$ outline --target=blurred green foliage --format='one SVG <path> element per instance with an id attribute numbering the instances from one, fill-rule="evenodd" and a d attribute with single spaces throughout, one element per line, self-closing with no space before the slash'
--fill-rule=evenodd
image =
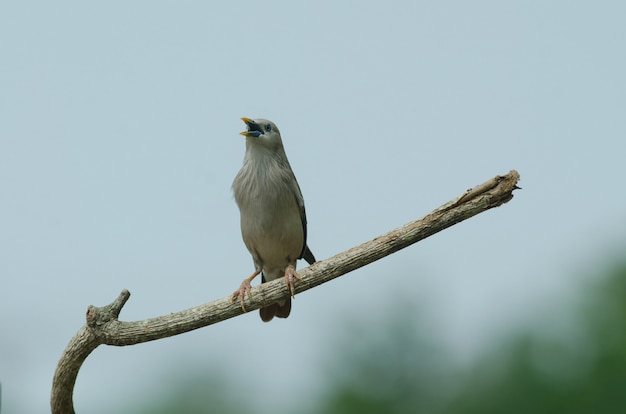
<path id="1" fill-rule="evenodd" d="M 524 334 L 513 341 L 497 356 L 489 356 L 480 361 L 459 387 L 461 391 L 444 413 L 570 413 L 626 413 L 626 262 L 610 270 L 606 276 L 595 279 L 587 290 L 574 316 L 579 334 L 565 340 L 556 341 Z"/>
<path id="2" fill-rule="evenodd" d="M 363 413 L 439 413 L 443 414 L 536 413 L 626 413 L 626 262 L 611 269 L 608 273 L 591 281 L 573 315 L 575 335 L 556 336 L 547 337 L 526 332 L 521 333 L 482 358 L 470 370 L 464 371 L 451 366 L 450 360 L 432 345 L 425 346 L 425 340 L 397 327 L 408 325 L 408 321 L 398 321 L 394 328 L 383 333 L 388 339 L 386 347 L 378 348 L 376 338 L 369 342 L 369 352 L 356 359 L 347 358 L 343 368 L 352 374 L 330 387 L 332 391 L 317 412 L 338 414 Z M 555 326 L 556 333 L 562 331 L 559 326 Z M 439 364 L 428 363 L 439 360 Z"/>
<path id="3" fill-rule="evenodd" d="M 415 305 L 398 301 L 394 304 L 395 309 L 388 323 L 382 326 L 370 324 L 350 326 L 344 334 L 333 360 L 329 365 L 327 391 L 317 407 L 310 412 L 331 414 L 350 413 L 361 413 L 365 414 L 384 413 L 431 412 L 442 398 L 442 393 L 449 389 L 454 376 L 449 367 L 450 360 L 444 348 L 431 341 L 428 326 L 420 321 L 420 313 Z"/>

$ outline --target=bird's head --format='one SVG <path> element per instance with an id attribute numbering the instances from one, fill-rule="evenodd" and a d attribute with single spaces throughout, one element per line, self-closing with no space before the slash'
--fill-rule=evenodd
<path id="1" fill-rule="evenodd" d="M 246 136 L 249 143 L 253 145 L 260 145 L 267 148 L 276 150 L 282 146 L 280 132 L 274 123 L 268 120 L 262 119 L 252 119 L 243 117 L 245 118 L 241 118 L 246 124 L 247 130 L 239 134 Z"/>

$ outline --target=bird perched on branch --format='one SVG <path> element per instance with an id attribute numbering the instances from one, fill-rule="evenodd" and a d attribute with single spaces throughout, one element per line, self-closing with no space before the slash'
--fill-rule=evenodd
<path id="1" fill-rule="evenodd" d="M 242 282 L 240 288 L 233 293 L 231 300 L 239 299 L 243 310 L 245 311 L 245 295 L 250 293 L 250 283 L 257 275 L 262 274 L 262 283 L 284 277 L 292 298 L 295 294 L 294 282 L 300 279 L 296 272 L 296 260 L 304 258 L 310 265 L 316 261 L 306 243 L 307 229 L 304 201 L 298 184 L 284 150 L 279 130 L 273 122 L 263 119 L 240 118 L 247 124 L 247 130 L 240 133 L 246 137 L 246 150 L 242 168 L 235 178 L 232 186 L 236 202 L 240 211 L 241 232 L 245 244 L 253 259 L 255 270 L 253 274 Z M 291 297 L 259 310 L 261 318 L 266 323 L 274 317 L 288 318 L 291 308 Z"/>

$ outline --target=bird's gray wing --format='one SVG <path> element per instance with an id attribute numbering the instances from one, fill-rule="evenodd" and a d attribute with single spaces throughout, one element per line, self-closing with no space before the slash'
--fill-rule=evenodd
<path id="1" fill-rule="evenodd" d="M 307 237 L 307 223 L 306 214 L 303 197 L 300 188 L 294 175 L 292 182 L 294 183 L 294 191 L 296 202 L 298 203 L 302 226 L 303 232 L 303 247 L 298 259 L 304 258 L 310 265 L 316 262 L 315 258 L 313 254 L 309 248 L 306 243 Z"/>

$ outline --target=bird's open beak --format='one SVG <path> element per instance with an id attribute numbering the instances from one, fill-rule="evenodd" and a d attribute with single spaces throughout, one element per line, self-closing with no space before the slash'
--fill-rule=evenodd
<path id="1" fill-rule="evenodd" d="M 241 120 L 245 122 L 247 126 L 247 131 L 241 132 L 240 134 L 247 137 L 250 136 L 255 137 L 259 137 L 263 132 L 260 126 L 250 118 L 242 117 Z"/>

